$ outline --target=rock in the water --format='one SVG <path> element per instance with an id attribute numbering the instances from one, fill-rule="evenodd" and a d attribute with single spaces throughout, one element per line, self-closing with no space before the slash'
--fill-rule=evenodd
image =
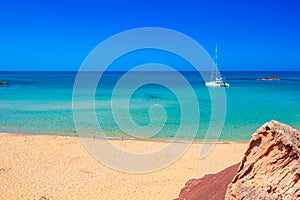
<path id="1" fill-rule="evenodd" d="M 3 86 L 8 85 L 8 82 L 0 82 L 0 86 Z"/>
<path id="2" fill-rule="evenodd" d="M 300 199 L 300 183 L 299 179 L 300 175 L 300 162 L 299 158 L 300 154 L 300 132 L 288 126 L 272 120 L 271 122 L 267 123 L 257 130 L 253 135 L 238 171 L 232 182 L 228 187 L 225 199 L 228 200 L 252 200 L 256 199 L 265 200 L 289 200 Z"/>
<path id="3" fill-rule="evenodd" d="M 199 179 L 192 179 L 187 182 L 184 188 L 180 192 L 178 200 L 200 200 L 198 199 L 205 200 L 220 200 L 225 198 L 226 189 L 229 184 L 233 179 L 236 173 L 239 166 L 239 164 L 236 164 L 232 166 L 227 168 L 216 174 L 212 174 L 206 175 L 203 177 Z"/>

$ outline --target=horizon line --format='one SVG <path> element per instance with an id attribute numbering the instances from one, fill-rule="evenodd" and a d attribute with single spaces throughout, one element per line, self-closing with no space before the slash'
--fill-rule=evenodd
<path id="1" fill-rule="evenodd" d="M 0 74 L 2 72 L 73 72 L 75 73 L 80 72 L 80 70 L 0 70 Z M 217 71 L 224 72 L 300 72 L 300 68 L 299 70 L 219 70 Z M 174 71 L 181 72 L 212 72 L 207 70 L 202 71 L 194 70 L 176 70 L 172 71 L 156 70 L 142 70 L 138 71 L 133 71 L 136 72 L 176 72 Z M 97 71 L 93 70 L 95 71 L 81 71 L 82 72 L 128 72 L 131 70 L 111 70 L 101 71 Z"/>

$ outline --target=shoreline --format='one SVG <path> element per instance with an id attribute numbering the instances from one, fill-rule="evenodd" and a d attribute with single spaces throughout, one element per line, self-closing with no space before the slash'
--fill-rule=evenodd
<path id="1" fill-rule="evenodd" d="M 182 143 L 201 144 L 248 144 L 249 140 L 230 140 L 206 141 L 204 139 L 200 139 L 196 138 L 191 140 L 185 138 L 179 139 L 181 138 L 176 138 L 176 140 L 173 140 L 169 138 L 144 138 L 124 137 L 107 137 L 103 138 L 99 137 L 85 137 L 88 138 L 93 138 L 97 140 L 102 140 L 121 141 L 136 141 L 155 142 L 168 143 L 172 141 L 172 142 L 177 143 Z M 66 135 L 52 134 L 48 134 L 32 133 L 34 134 L 26 133 L 22 133 L 6 132 L 2 132 L 0 131 L 1 134 L 19 135 L 36 136 L 51 136 L 66 137 L 70 137 L 81 138 L 81 136 L 77 135 Z"/>

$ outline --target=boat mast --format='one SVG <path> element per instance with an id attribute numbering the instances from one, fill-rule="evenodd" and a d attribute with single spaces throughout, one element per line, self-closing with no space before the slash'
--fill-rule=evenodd
<path id="1" fill-rule="evenodd" d="M 218 68 L 217 70 L 218 66 L 218 45 L 216 45 L 215 50 L 215 77 L 216 79 L 220 78 L 220 76 L 218 72 Z"/>
<path id="2" fill-rule="evenodd" d="M 216 44 L 215 51 L 215 64 L 217 68 L 218 62 L 218 47 Z"/>

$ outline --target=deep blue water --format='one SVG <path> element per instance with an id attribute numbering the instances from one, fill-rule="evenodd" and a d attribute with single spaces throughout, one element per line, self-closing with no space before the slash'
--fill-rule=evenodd
<path id="1" fill-rule="evenodd" d="M 7 81 L 10 85 L 0 87 L 0 132 L 10 132 L 38 134 L 77 135 L 73 119 L 72 96 L 74 81 L 76 76 L 76 72 L 0 72 L 0 81 Z M 225 140 L 243 141 L 249 139 L 254 131 L 264 123 L 273 119 L 290 125 L 300 130 L 300 72 L 223 72 L 222 75 L 231 86 L 225 89 L 226 93 L 226 117 L 224 126 L 220 139 Z M 153 83 L 141 87 L 132 94 L 129 105 L 129 113 L 134 123 L 142 127 L 151 124 L 148 110 L 151 105 L 158 104 L 164 106 L 167 115 L 165 124 L 157 134 L 151 135 L 151 138 L 173 138 L 182 121 L 180 106 L 175 94 L 165 87 Z M 110 72 L 104 74 L 100 81 L 94 98 L 98 122 L 108 137 L 132 137 L 130 132 L 125 132 L 120 129 L 113 116 L 111 106 L 111 98 L 115 85 L 125 72 Z M 199 74 L 195 72 L 182 72 L 196 93 L 200 111 L 200 120 L 197 138 L 202 139 L 206 133 L 211 120 L 211 102 L 208 90 Z M 88 116 L 90 110 L 86 105 L 89 100 L 85 98 L 84 91 L 82 91 L 82 97 L 77 105 L 81 106 L 79 113 L 83 118 Z M 164 76 L 167 80 L 170 76 L 169 72 L 139 72 L 138 77 L 142 79 L 146 77 Z M 173 86 L 184 93 L 186 102 L 190 98 L 186 88 L 174 81 Z M 261 81 L 256 79 L 265 77 L 280 77 L 281 81 Z M 116 100 L 115 106 L 122 108 L 123 97 L 121 94 Z M 129 90 L 126 85 L 121 88 L 124 98 Z M 160 126 L 160 123 L 154 120 L 152 126 Z M 86 123 L 86 131 L 89 132 L 89 125 Z M 191 107 L 191 116 L 195 110 Z M 154 119 L 161 117 L 153 115 Z M 190 123 L 194 123 L 191 118 Z"/>

